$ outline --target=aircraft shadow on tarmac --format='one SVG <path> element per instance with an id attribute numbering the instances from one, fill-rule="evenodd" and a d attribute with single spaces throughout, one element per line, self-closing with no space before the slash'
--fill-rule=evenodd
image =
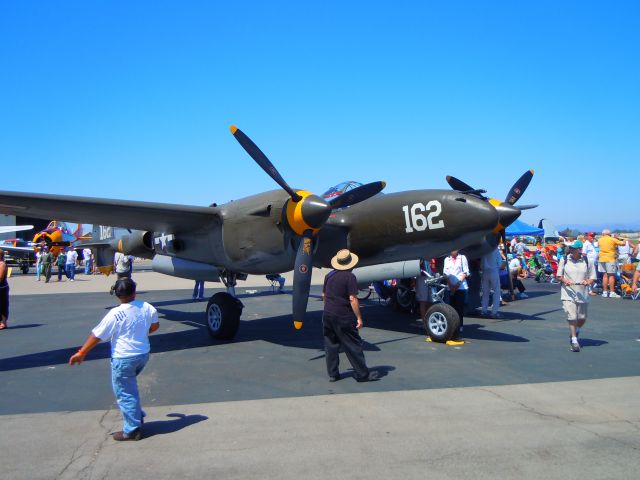
<path id="1" fill-rule="evenodd" d="M 363 309 L 365 320 L 365 325 L 369 327 L 406 333 L 415 336 L 425 336 L 426 334 L 421 322 L 415 314 L 392 312 L 388 307 L 371 305 L 367 308 Z M 470 339 L 507 342 L 528 342 L 529 340 L 524 337 L 488 330 L 486 325 L 465 323 L 463 336 Z M 521 319 L 528 319 L 543 320 L 543 318 L 531 317 L 519 314 Z"/>
<path id="2" fill-rule="evenodd" d="M 30 368 L 43 367 L 68 363 L 69 358 L 79 349 L 77 345 L 73 347 L 64 348 L 0 359 L 0 371 L 6 371 Z M 98 359 L 110 358 L 110 348 L 108 343 L 98 344 L 90 353 L 87 361 Z"/>
<path id="3" fill-rule="evenodd" d="M 323 350 L 321 326 L 321 312 L 308 312 L 304 330 L 298 331 L 293 329 L 290 315 L 285 315 L 260 319 L 241 321 L 241 327 L 233 343 L 261 340 L 289 347 L 312 349 L 318 351 Z M 157 353 L 213 346 L 230 342 L 211 339 L 207 332 L 203 312 L 183 312 L 158 308 L 161 324 L 166 321 L 178 322 L 194 328 L 175 332 L 157 333 L 150 335 L 151 353 Z M 71 356 L 78 351 L 76 346 L 45 351 L 0 359 L 0 371 L 6 371 L 66 364 Z M 103 342 L 96 346 L 87 356 L 85 362 L 110 358 L 110 348 L 108 343 Z M 364 348 L 377 351 L 378 347 L 369 344 Z"/>
<path id="4" fill-rule="evenodd" d="M 304 329 L 298 331 L 293 329 L 290 314 L 249 320 L 241 320 L 240 330 L 232 343 L 246 342 L 260 340 L 287 347 L 315 350 L 321 356 L 314 356 L 308 360 L 316 360 L 323 357 L 322 311 L 307 311 Z M 166 321 L 177 322 L 194 328 L 175 332 L 157 333 L 150 336 L 151 349 L 152 353 L 158 353 L 204 347 L 212 347 L 229 342 L 212 339 L 208 335 L 203 312 L 187 312 L 158 308 L 158 312 L 161 316 L 161 324 Z M 408 334 L 400 338 L 387 340 L 377 343 L 364 342 L 365 351 L 380 351 L 379 344 L 405 340 L 412 337 L 424 335 L 424 328 L 410 315 L 391 311 L 386 307 L 377 305 L 363 306 L 365 325 L 371 328 Z M 6 371 L 66 364 L 79 347 L 75 346 L 0 359 L 0 371 Z M 522 337 L 486 330 L 486 325 L 465 325 L 464 337 L 482 340 L 512 342 L 528 342 Z M 110 358 L 109 343 L 101 343 L 92 350 L 85 361 L 90 361 Z M 178 303 L 171 300 L 172 305 Z"/>
<path id="5" fill-rule="evenodd" d="M 144 437 L 147 438 L 152 436 L 173 433 L 182 429 L 203 421 L 208 420 L 209 417 L 197 414 L 187 415 L 180 413 L 171 413 L 166 415 L 172 419 L 168 420 L 154 421 L 145 422 L 144 427 Z"/>
<path id="6" fill-rule="evenodd" d="M 153 302 L 153 306 L 157 308 L 159 307 L 175 305 L 181 305 L 195 303 L 204 303 L 209 299 L 199 300 L 194 300 L 191 298 L 184 298 L 184 299 Z M 237 298 L 251 298 L 267 296 L 269 297 L 273 296 L 277 294 L 277 292 L 273 292 L 269 290 L 262 291 L 258 291 L 254 293 L 245 293 L 237 295 Z M 290 294 L 291 292 L 286 291 L 281 294 Z M 113 307 L 107 307 L 108 309 Z"/>
<path id="7" fill-rule="evenodd" d="M 527 338 L 515 335 L 487 330 L 485 325 L 479 324 L 464 324 L 463 337 L 467 339 L 508 342 L 530 342 Z"/>
<path id="8" fill-rule="evenodd" d="M 529 315 L 518 312 L 514 312 L 506 310 L 501 310 L 500 312 L 501 318 L 491 320 L 491 323 L 498 323 L 512 321 L 523 321 L 527 320 L 542 321 L 548 320 L 544 316 L 555 312 L 562 311 L 562 307 L 550 310 L 539 312 Z M 473 314 L 469 314 L 465 315 L 465 318 L 482 318 L 478 311 Z"/>

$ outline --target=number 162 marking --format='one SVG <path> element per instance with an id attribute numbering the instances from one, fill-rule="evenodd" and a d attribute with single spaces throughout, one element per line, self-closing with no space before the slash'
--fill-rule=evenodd
<path id="1" fill-rule="evenodd" d="M 433 230 L 434 229 L 444 228 L 444 221 L 438 218 L 442 212 L 442 208 L 440 202 L 435 200 L 431 200 L 425 205 L 419 202 L 410 206 L 406 205 L 402 207 L 405 217 L 406 228 L 405 229 L 406 233 L 411 233 L 415 231 L 423 231 L 427 229 Z M 426 216 L 422 213 L 428 213 Z"/>

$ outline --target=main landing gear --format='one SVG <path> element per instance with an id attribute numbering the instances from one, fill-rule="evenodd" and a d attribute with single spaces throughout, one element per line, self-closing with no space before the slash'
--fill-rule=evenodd
<path id="1" fill-rule="evenodd" d="M 244 306 L 240 300 L 235 297 L 235 287 L 238 274 L 228 272 L 224 272 L 221 278 L 228 292 L 219 292 L 212 296 L 207 304 L 206 315 L 207 329 L 212 338 L 223 340 L 230 340 L 235 336 L 239 328 L 241 314 Z"/>

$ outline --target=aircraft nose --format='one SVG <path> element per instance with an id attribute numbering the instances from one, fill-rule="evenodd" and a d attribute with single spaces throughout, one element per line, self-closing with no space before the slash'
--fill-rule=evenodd
<path id="1" fill-rule="evenodd" d="M 499 225 L 496 226 L 496 230 L 499 231 L 503 228 L 505 228 L 510 225 L 519 217 L 521 213 L 520 209 L 502 201 L 499 205 L 494 205 L 498 213 L 499 217 Z"/>

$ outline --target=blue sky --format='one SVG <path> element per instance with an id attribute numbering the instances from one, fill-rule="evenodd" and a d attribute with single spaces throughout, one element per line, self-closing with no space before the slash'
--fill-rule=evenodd
<path id="1" fill-rule="evenodd" d="M 532 223 L 545 216 L 559 223 L 640 222 L 636 205 L 640 143 L 640 2 L 465 2 L 377 1 L 263 2 L 66 1 L 62 2 L 3 2 L 0 6 L 0 158 L 4 173 L 0 189 L 202 205 L 220 203 L 277 187 L 233 139 L 227 127 L 235 123 L 261 147 L 291 185 L 320 193 L 341 180 L 387 181 L 387 192 L 428 188 L 448 188 L 444 176 L 453 175 L 502 199 L 514 181 L 529 167 L 537 172 L 521 203 L 540 203 L 539 209 L 523 212 L 522 220 Z"/>

